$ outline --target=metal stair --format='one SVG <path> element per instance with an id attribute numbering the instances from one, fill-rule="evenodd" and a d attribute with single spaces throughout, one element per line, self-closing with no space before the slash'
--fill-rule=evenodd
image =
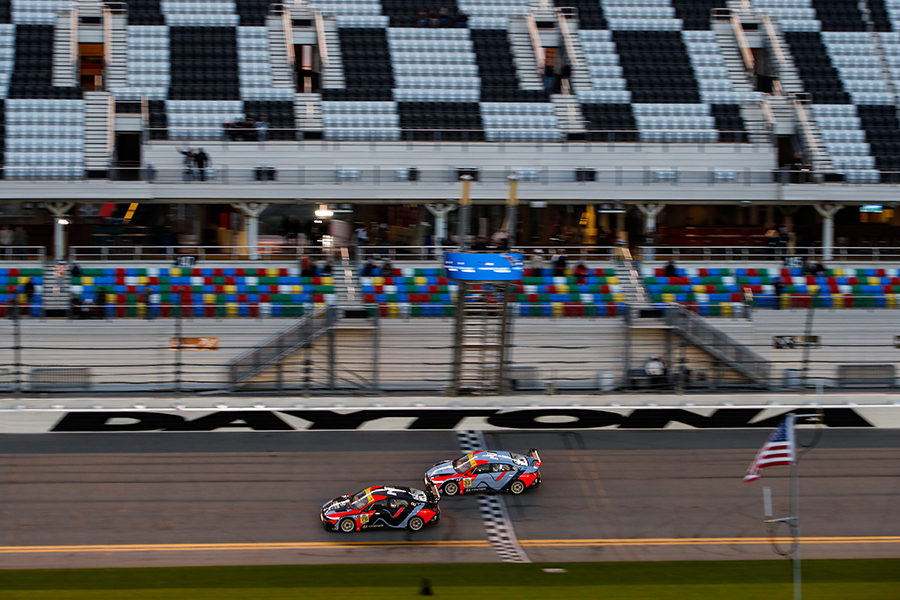
<path id="1" fill-rule="evenodd" d="M 55 265 L 48 263 L 43 270 L 43 287 L 42 294 L 44 314 L 48 316 L 63 316 L 67 315 L 70 307 L 70 280 L 67 272 L 65 276 L 57 278 L 55 270 Z"/>
<path id="2" fill-rule="evenodd" d="M 106 25 L 109 29 L 110 48 L 109 53 L 110 58 L 106 68 L 106 89 L 122 88 L 127 86 L 127 15 L 123 13 L 113 13 L 106 11 Z"/>
<path id="3" fill-rule="evenodd" d="M 544 89 L 543 82 L 538 70 L 538 66 L 525 17 L 511 17 L 509 20 L 508 37 L 513 57 L 513 61 L 516 67 L 516 73 L 520 89 L 539 91 Z"/>
<path id="4" fill-rule="evenodd" d="M 344 89 L 346 85 L 342 63 L 342 58 L 337 22 L 334 16 L 323 16 L 322 22 L 327 53 L 329 60 L 328 64 L 323 66 L 322 71 L 322 89 Z"/>
<path id="5" fill-rule="evenodd" d="M 272 85 L 277 88 L 294 88 L 294 71 L 288 57 L 287 42 L 285 35 L 283 16 L 269 14 L 266 19 L 268 32 Z"/>
<path id="6" fill-rule="evenodd" d="M 615 269 L 619 287 L 625 298 L 625 302 L 630 306 L 634 308 L 639 308 L 651 306 L 650 296 L 646 289 L 638 268 L 635 262 L 631 259 L 630 254 L 627 249 L 623 249 L 625 255 L 623 260 L 617 262 Z"/>
<path id="7" fill-rule="evenodd" d="M 772 363 L 748 347 L 735 340 L 712 325 L 705 319 L 678 304 L 671 304 L 666 307 L 666 323 L 676 334 L 730 368 L 752 381 L 766 387 L 770 385 Z"/>
<path id="8" fill-rule="evenodd" d="M 593 85 L 587 63 L 586 58 L 580 38 L 578 34 L 579 28 L 579 22 L 576 18 L 569 16 L 564 16 L 574 59 L 570 56 L 570 62 L 572 69 L 569 81 L 573 93 L 583 90 L 589 90 L 593 89 Z M 562 31 L 560 35 L 564 35 Z"/>
<path id="9" fill-rule="evenodd" d="M 115 129 L 115 118 L 114 99 L 112 94 L 107 92 L 84 92 L 85 116 L 85 128 L 84 165 L 86 170 L 107 170 L 110 165 L 113 147 L 113 133 Z"/>
<path id="10" fill-rule="evenodd" d="M 52 85 L 59 87 L 74 87 L 79 85 L 76 75 L 76 64 L 77 56 L 72 53 L 77 43 L 77 30 L 73 31 L 73 21 L 77 16 L 77 9 L 57 14 L 54 32 L 52 68 Z"/>
<path id="11" fill-rule="evenodd" d="M 554 106 L 560 129 L 564 135 L 577 134 L 582 134 L 587 131 L 581 108 L 576 96 L 572 95 L 557 94 L 553 94 L 549 97 Z"/>
<path id="12" fill-rule="evenodd" d="M 313 132 L 321 133 L 323 129 L 323 122 L 321 108 L 322 96 L 318 93 L 297 93 L 294 100 L 295 122 L 298 129 L 304 133 Z"/>
<path id="13" fill-rule="evenodd" d="M 505 377 L 509 331 L 509 306 L 506 301 L 507 284 L 481 285 L 481 289 L 476 290 L 460 282 L 456 311 L 456 342 L 454 350 L 454 364 L 451 394 L 456 395 L 461 393 L 478 394 L 503 394 L 508 386 Z"/>
<path id="14" fill-rule="evenodd" d="M 713 21 L 713 29 L 718 44 L 734 90 L 738 92 L 754 92 L 733 28 L 730 21 Z M 750 143 L 765 144 L 770 143 L 770 130 L 768 122 L 762 110 L 758 105 L 742 104 L 740 109 Z"/>

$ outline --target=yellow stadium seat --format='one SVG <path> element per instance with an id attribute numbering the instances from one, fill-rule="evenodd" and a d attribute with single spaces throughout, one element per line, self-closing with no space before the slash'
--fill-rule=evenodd
<path id="1" fill-rule="evenodd" d="M 140 318 L 144 318 L 146 314 L 146 306 L 140 303 L 137 307 L 137 316 Z"/>
<path id="2" fill-rule="evenodd" d="M 842 277 L 843 275 L 843 269 L 832 269 L 833 276 L 836 277 Z"/>
<path id="3" fill-rule="evenodd" d="M 303 291 L 303 286 L 299 285 L 293 285 L 292 288 L 292 293 L 295 294 L 301 294 Z"/>
<path id="4" fill-rule="evenodd" d="M 149 277 L 145 276 L 139 276 L 138 279 L 138 284 L 142 286 L 148 285 L 149 283 Z"/>
<path id="5" fill-rule="evenodd" d="M 216 294 L 203 294 L 203 300 L 204 304 L 215 304 L 216 300 Z"/>
<path id="6" fill-rule="evenodd" d="M 414 281 L 415 285 L 420 286 L 428 285 L 427 284 L 427 278 L 423 276 L 415 276 Z"/>
<path id="7" fill-rule="evenodd" d="M 897 300 L 895 295 L 893 294 L 885 294 L 886 298 L 886 304 L 888 308 L 897 308 Z"/>
<path id="8" fill-rule="evenodd" d="M 618 285 L 618 278 L 615 276 L 611 276 L 606 278 L 606 284 L 611 286 L 614 285 Z"/>
<path id="9" fill-rule="evenodd" d="M 868 277 L 868 284 L 876 286 L 881 285 L 881 281 L 879 277 Z"/>
<path id="10" fill-rule="evenodd" d="M 662 294 L 663 302 L 668 303 L 674 303 L 675 301 L 675 295 L 672 293 L 664 293 Z"/>
<path id="11" fill-rule="evenodd" d="M 833 297 L 833 307 L 836 308 L 843 308 L 844 306 L 844 296 L 840 294 L 835 294 Z"/>
<path id="12" fill-rule="evenodd" d="M 334 285 L 334 280 L 332 276 L 322 277 L 322 285 Z"/>
<path id="13" fill-rule="evenodd" d="M 169 270 L 169 275 L 170 277 L 181 276 L 181 269 L 182 268 L 174 267 Z"/>
<path id="14" fill-rule="evenodd" d="M 565 284 L 561 284 L 561 285 L 556 286 L 557 293 L 569 293 L 569 286 Z"/>
<path id="15" fill-rule="evenodd" d="M 556 317 L 560 317 L 564 315 L 564 306 L 562 303 L 554 302 L 552 305 L 552 314 Z"/>
<path id="16" fill-rule="evenodd" d="M 694 285 L 692 288 L 694 293 L 706 293 L 706 286 L 702 285 Z"/>
<path id="17" fill-rule="evenodd" d="M 88 286 L 93 285 L 94 281 L 94 277 L 82 277 L 81 281 L 83 285 Z"/>
<path id="18" fill-rule="evenodd" d="M 724 302 L 720 304 L 720 310 L 721 316 L 731 316 L 732 312 L 732 307 L 731 303 Z"/>
<path id="19" fill-rule="evenodd" d="M 821 286 L 813 284 L 808 286 L 809 294 L 812 295 L 816 295 L 819 291 Z"/>
<path id="20" fill-rule="evenodd" d="M 278 277 L 279 275 L 279 269 L 275 268 L 267 268 L 266 271 L 266 276 L 269 277 Z"/>
<path id="21" fill-rule="evenodd" d="M 613 298 L 614 302 L 618 303 L 622 303 L 625 302 L 625 298 L 624 294 L 620 293 L 615 293 L 614 295 L 613 293 Z M 674 302 L 674 297 L 673 295 L 672 302 Z"/>
<path id="22" fill-rule="evenodd" d="M 234 285 L 225 285 L 224 288 L 224 292 L 227 294 L 236 294 L 236 286 Z"/>
<path id="23" fill-rule="evenodd" d="M 238 317 L 238 305 L 235 303 L 226 303 L 226 313 L 227 317 Z"/>
<path id="24" fill-rule="evenodd" d="M 393 317 L 399 317 L 400 313 L 400 309 L 399 305 L 395 304 L 391 304 L 387 306 L 388 310 L 388 316 Z"/>
<path id="25" fill-rule="evenodd" d="M 379 276 L 375 276 L 377 277 L 373 277 L 373 285 L 384 285 L 384 278 Z"/>

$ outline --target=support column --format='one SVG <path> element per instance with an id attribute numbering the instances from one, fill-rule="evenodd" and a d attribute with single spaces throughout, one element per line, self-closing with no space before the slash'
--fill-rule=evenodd
<path id="1" fill-rule="evenodd" d="M 822 244 L 823 260 L 828 261 L 833 260 L 834 238 L 834 217 L 837 212 L 843 208 L 843 204 L 815 204 L 814 206 L 817 212 L 823 217 Z"/>
<path id="2" fill-rule="evenodd" d="M 268 203 L 249 202 L 247 203 L 232 203 L 233 207 L 241 211 L 247 220 L 245 225 L 246 237 L 245 243 L 249 250 L 249 255 L 251 260 L 259 260 L 258 231 L 258 221 L 259 217 L 262 213 L 268 207 Z"/>
<path id="3" fill-rule="evenodd" d="M 466 251 L 470 248 L 469 240 L 471 205 L 470 190 L 473 177 L 469 175 L 463 175 L 460 179 L 462 182 L 461 196 L 459 202 L 458 244 L 461 251 Z"/>
<path id="4" fill-rule="evenodd" d="M 517 191 L 518 185 L 518 180 L 516 175 L 508 175 L 509 191 L 507 202 L 506 215 L 506 229 L 508 237 L 508 246 L 511 250 L 516 241 L 518 197 Z"/>
<path id="5" fill-rule="evenodd" d="M 656 219 L 660 212 L 665 208 L 665 204 L 638 204 L 637 207 L 644 216 L 644 221 L 645 249 L 646 253 L 643 258 L 651 261 L 654 257 L 654 252 L 656 225 Z"/>
<path id="6" fill-rule="evenodd" d="M 51 202 L 46 204 L 46 207 L 54 217 L 54 255 L 56 262 L 65 260 L 66 252 L 66 245 L 65 226 L 69 224 L 67 214 L 75 204 L 71 202 Z"/>

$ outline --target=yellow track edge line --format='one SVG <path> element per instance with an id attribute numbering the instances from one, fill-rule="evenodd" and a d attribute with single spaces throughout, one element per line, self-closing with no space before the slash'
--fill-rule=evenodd
<path id="1" fill-rule="evenodd" d="M 0 546 L 0 554 L 67 553 L 159 552 L 196 551 L 301 550 L 306 549 L 357 549 L 395 547 L 489 548 L 491 542 L 484 540 L 460 540 L 453 541 L 337 542 L 232 543 L 85 545 L 35 546 Z M 772 542 L 791 544 L 791 538 L 777 538 L 757 537 L 753 538 L 641 538 L 619 539 L 553 539 L 519 540 L 523 547 L 636 546 L 762 545 Z M 900 536 L 857 536 L 853 537 L 805 537 L 800 540 L 804 544 L 873 544 L 900 543 Z"/>

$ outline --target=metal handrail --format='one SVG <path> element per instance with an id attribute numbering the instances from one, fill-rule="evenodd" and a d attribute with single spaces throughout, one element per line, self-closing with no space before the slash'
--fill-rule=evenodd
<path id="1" fill-rule="evenodd" d="M 287 357 L 297 349 L 308 346 L 334 326 L 336 310 L 334 307 L 318 307 L 310 314 L 304 316 L 288 327 L 264 340 L 230 361 L 226 367 L 229 384 L 235 386 L 257 374 L 267 367 Z"/>
<path id="2" fill-rule="evenodd" d="M 330 60 L 327 47 L 327 42 L 324 29 L 324 18 L 321 11 L 317 10 L 315 13 L 315 18 L 318 46 L 321 65 L 324 67 L 330 66 Z"/>
<path id="3" fill-rule="evenodd" d="M 0 249 L 0 261 L 38 261 L 42 263 L 46 262 L 46 248 L 43 246 L 2 246 Z"/>
<path id="4" fill-rule="evenodd" d="M 771 376 L 771 362 L 754 351 L 711 325 L 703 318 L 681 305 L 669 304 L 666 308 L 666 324 L 685 339 L 752 380 L 767 386 Z"/>
<path id="5" fill-rule="evenodd" d="M 732 11 L 731 18 L 731 22 L 746 68 L 748 72 L 753 72 L 755 68 L 755 61 L 744 31 L 743 26 L 738 15 Z"/>
<path id="6" fill-rule="evenodd" d="M 282 10 L 282 25 L 284 33 L 287 57 L 293 72 L 296 66 L 296 61 L 293 42 L 293 29 L 291 10 L 289 5 L 283 5 L 285 10 Z"/>
<path id="7" fill-rule="evenodd" d="M 543 47 L 540 40 L 540 36 L 533 13 L 530 12 L 526 14 L 526 24 L 531 42 L 536 61 L 538 73 L 540 76 L 544 76 L 545 66 L 545 56 Z"/>
<path id="8" fill-rule="evenodd" d="M 761 18 L 774 53 L 776 59 L 779 75 L 787 71 L 788 67 L 787 61 L 779 40 L 778 35 L 769 16 L 765 14 L 762 14 Z"/>
<path id="9" fill-rule="evenodd" d="M 793 94 L 790 97 L 798 119 L 800 122 L 803 133 L 804 141 L 811 156 L 817 159 L 821 159 L 824 155 L 819 148 L 811 125 L 807 117 L 805 109 L 803 107 L 803 103 L 800 98 Z"/>
<path id="10" fill-rule="evenodd" d="M 568 26 L 568 22 L 564 12 L 560 9 L 557 13 L 560 30 L 565 44 L 569 62 L 573 71 L 580 68 L 580 63 L 576 53 L 574 43 Z"/>
<path id="11" fill-rule="evenodd" d="M 672 259 L 681 262 L 772 262 L 776 260 L 780 262 L 791 257 L 801 257 L 813 260 L 824 260 L 825 247 L 772 247 L 761 244 L 754 246 L 735 246 L 731 245 L 711 246 L 667 246 L 639 247 L 642 256 L 646 256 L 648 250 L 652 250 L 655 260 L 660 262 Z M 836 246 L 832 248 L 833 256 L 828 262 L 900 262 L 900 247 L 884 247 Z"/>

